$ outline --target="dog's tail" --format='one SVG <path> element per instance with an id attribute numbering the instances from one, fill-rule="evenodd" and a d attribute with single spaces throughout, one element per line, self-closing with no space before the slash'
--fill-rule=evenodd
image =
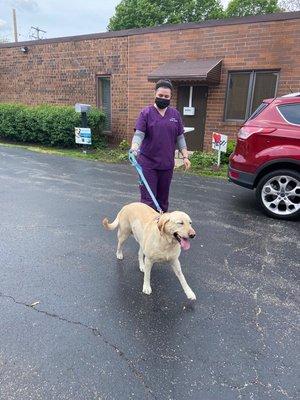
<path id="1" fill-rule="evenodd" d="M 118 214 L 114 221 L 111 223 L 108 222 L 110 221 L 106 218 L 105 217 L 102 223 L 105 228 L 109 230 L 113 230 L 117 228 L 119 224 L 119 214 Z"/>

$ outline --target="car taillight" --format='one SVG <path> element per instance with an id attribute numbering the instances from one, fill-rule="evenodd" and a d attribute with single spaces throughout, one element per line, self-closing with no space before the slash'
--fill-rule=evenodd
<path id="1" fill-rule="evenodd" d="M 246 139 L 250 136 L 255 132 L 253 132 L 250 130 L 244 127 L 243 127 L 239 130 L 238 134 L 238 138 L 242 139 Z"/>
<path id="2" fill-rule="evenodd" d="M 250 137 L 252 135 L 256 133 L 262 134 L 266 134 L 274 132 L 276 129 L 277 128 L 269 127 L 257 127 L 245 126 L 241 128 L 238 133 L 238 138 L 242 139 L 246 139 Z"/>

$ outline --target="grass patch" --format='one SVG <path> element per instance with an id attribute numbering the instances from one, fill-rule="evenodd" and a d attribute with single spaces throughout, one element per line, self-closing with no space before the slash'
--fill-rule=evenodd
<path id="1" fill-rule="evenodd" d="M 55 148 L 51 147 L 32 144 L 19 144 L 8 142 L 1 141 L 0 145 L 8 147 L 16 147 L 23 148 L 30 151 L 42 153 L 47 154 L 64 156 L 76 158 L 92 160 L 101 161 L 109 163 L 119 163 L 127 161 L 127 151 L 117 148 L 107 148 L 105 149 L 101 148 L 97 149 L 93 148 L 88 149 L 88 153 L 83 153 L 81 148 L 75 148 L 70 149 L 62 148 Z"/>
<path id="2" fill-rule="evenodd" d="M 92 160 L 107 163 L 128 163 L 128 151 L 124 145 L 118 147 L 96 148 L 89 148 L 87 153 L 83 153 L 81 148 L 70 149 L 64 148 L 56 148 L 32 144 L 18 144 L 1 140 L 0 145 L 10 147 L 16 147 L 23 148 L 30 151 L 46 154 L 63 156 L 88 160 Z M 217 171 L 213 170 L 211 165 L 206 165 L 206 162 L 196 163 L 192 162 L 192 166 L 190 170 L 184 173 L 195 175 L 210 177 L 214 177 L 226 179 L 227 177 L 227 165 L 225 164 Z M 176 172 L 184 172 L 184 166 L 176 168 Z"/>
<path id="3" fill-rule="evenodd" d="M 213 177 L 218 178 L 227 179 L 227 175 L 228 167 L 227 165 L 221 165 L 220 169 L 218 171 L 214 171 L 211 167 L 196 167 L 192 166 L 190 170 L 186 171 L 184 171 L 184 167 L 183 166 L 176 168 L 176 171 L 178 171 L 193 175 L 203 176 L 208 177 Z"/>

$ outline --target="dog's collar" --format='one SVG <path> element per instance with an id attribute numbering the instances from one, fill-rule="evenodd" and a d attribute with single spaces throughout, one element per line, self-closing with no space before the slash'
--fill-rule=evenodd
<path id="1" fill-rule="evenodd" d="M 155 221 L 158 223 L 160 219 L 160 217 L 161 215 L 157 216 L 154 218 L 154 222 Z"/>
<path id="2" fill-rule="evenodd" d="M 163 212 L 160 212 L 159 215 L 154 218 L 154 222 L 155 221 L 158 223 L 160 219 L 160 218 L 163 214 Z"/>

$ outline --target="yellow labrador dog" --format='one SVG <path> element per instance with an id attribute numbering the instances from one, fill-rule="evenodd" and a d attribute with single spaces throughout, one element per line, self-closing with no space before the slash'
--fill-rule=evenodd
<path id="1" fill-rule="evenodd" d="M 179 260 L 181 249 L 188 250 L 190 247 L 189 239 L 195 237 L 195 232 L 191 225 L 190 217 L 186 213 L 178 211 L 167 213 L 161 215 L 147 205 L 140 203 L 133 203 L 123 207 L 111 224 L 106 217 L 103 221 L 104 227 L 110 230 L 115 230 L 118 226 L 118 242 L 116 255 L 119 260 L 123 259 L 123 245 L 126 239 L 132 234 L 140 246 L 138 257 L 140 270 L 144 272 L 143 293 L 150 295 L 152 291 L 150 283 L 150 277 L 152 265 L 157 262 L 167 262 L 171 264 L 174 271 L 179 280 L 188 299 L 195 300 L 196 296 L 187 283 L 185 278 L 182 272 Z"/>

